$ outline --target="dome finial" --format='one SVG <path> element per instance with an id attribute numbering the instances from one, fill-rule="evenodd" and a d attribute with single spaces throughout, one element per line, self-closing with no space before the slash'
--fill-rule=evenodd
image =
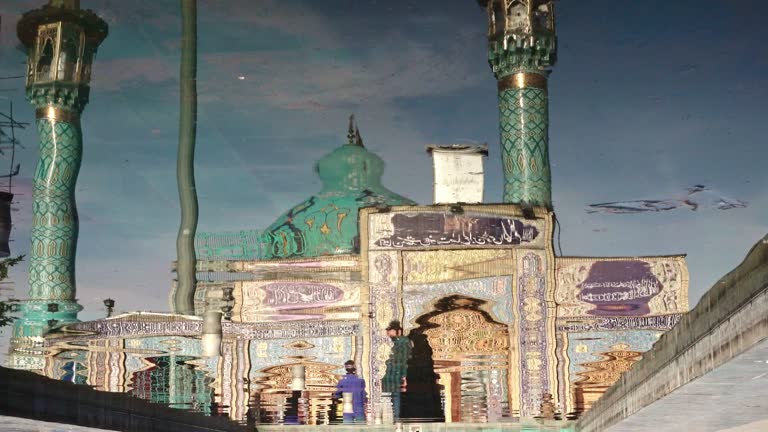
<path id="1" fill-rule="evenodd" d="M 356 124 L 355 129 L 355 144 L 361 147 L 364 147 L 363 141 L 359 131 L 359 129 Z"/>
<path id="2" fill-rule="evenodd" d="M 80 0 L 49 0 L 49 6 L 68 9 L 76 10 L 80 10 Z"/>
<path id="3" fill-rule="evenodd" d="M 355 131 L 355 121 L 354 114 L 350 114 L 349 120 L 348 133 L 347 137 L 348 139 L 348 144 L 351 145 L 355 145 L 356 136 Z"/>

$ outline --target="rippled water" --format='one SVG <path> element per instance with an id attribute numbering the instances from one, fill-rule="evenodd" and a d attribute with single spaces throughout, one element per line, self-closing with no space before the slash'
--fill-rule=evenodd
<path id="1" fill-rule="evenodd" d="M 336 385 L 346 372 L 342 366 L 347 358 L 363 358 L 358 352 L 361 338 L 339 337 L 311 337 L 303 339 L 258 339 L 224 338 L 220 356 L 201 357 L 201 340 L 195 336 L 164 335 L 133 337 L 121 333 L 118 337 L 99 336 L 68 330 L 49 339 L 45 355 L 42 359 L 44 374 L 52 378 L 90 386 L 102 391 L 121 392 L 155 403 L 214 416 L 225 416 L 236 422 L 258 425 L 326 425 L 350 422 L 350 415 L 345 416 Z M 519 414 L 511 407 L 520 395 L 510 394 L 510 351 L 507 326 L 497 322 L 481 308 L 479 300 L 453 294 L 441 300 L 432 311 L 416 319 L 417 326 L 405 336 L 393 336 L 386 367 L 403 375 L 398 392 L 382 387 L 382 398 L 377 397 L 379 383 L 366 383 L 369 398 L 362 414 L 356 419 L 371 424 L 391 424 L 397 422 L 491 423 L 515 421 Z M 174 322 L 174 315 L 146 314 L 124 320 L 136 320 L 144 325 Z M 400 340 L 401 353 L 397 354 L 395 338 Z M 120 319 L 107 321 L 117 326 Z M 134 325 L 123 322 L 125 329 Z"/>
<path id="2" fill-rule="evenodd" d="M 243 349 L 238 354 L 236 346 L 248 346 L 256 341 L 243 341 L 229 349 L 225 340 L 225 356 L 208 358 L 188 354 L 189 347 L 200 341 L 194 338 L 166 337 L 155 341 L 139 338 L 120 341 L 90 340 L 87 344 L 69 342 L 66 350 L 50 350 L 46 360 L 45 374 L 52 378 L 92 386 L 99 390 L 128 393 L 135 397 L 174 408 L 194 411 L 213 416 L 226 416 L 235 421 L 248 424 L 323 425 L 344 423 L 341 400 L 335 398 L 336 382 L 343 374 L 343 368 L 311 358 L 274 359 L 275 366 L 255 370 L 249 366 L 254 359 L 248 357 Z M 449 356 L 437 350 L 427 367 L 410 364 L 412 368 L 400 399 L 400 417 L 395 414 L 392 407 L 398 403 L 387 392 L 375 408 L 367 404 L 365 417 L 368 424 L 391 424 L 396 421 L 417 422 L 491 423 L 512 421 L 507 388 L 508 373 L 506 359 L 508 352 L 483 355 L 468 353 L 455 353 Z M 286 359 L 306 366 L 307 376 L 305 391 L 291 391 L 291 367 L 283 363 Z M 165 352 L 148 350 L 146 346 L 163 347 Z"/>

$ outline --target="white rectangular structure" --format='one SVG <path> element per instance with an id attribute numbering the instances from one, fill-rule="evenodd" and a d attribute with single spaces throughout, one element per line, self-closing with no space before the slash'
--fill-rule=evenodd
<path id="1" fill-rule="evenodd" d="M 479 146 L 457 145 L 433 145 L 427 146 L 427 152 L 432 155 L 434 172 L 434 190 L 433 195 L 435 204 L 471 203 L 482 203 L 484 190 L 484 159 L 487 155 L 487 145 Z"/>

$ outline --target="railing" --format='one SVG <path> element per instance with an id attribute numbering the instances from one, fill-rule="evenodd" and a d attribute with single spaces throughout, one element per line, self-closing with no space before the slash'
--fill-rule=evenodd
<path id="1" fill-rule="evenodd" d="M 208 232 L 198 233 L 195 237 L 195 247 L 197 259 L 206 260 L 249 260 L 262 258 L 261 232 L 256 230 L 247 230 L 249 231 L 209 233 Z"/>
<path id="2" fill-rule="evenodd" d="M 245 230 L 237 232 L 200 232 L 195 237 L 195 247 L 197 260 L 261 260 L 310 256 L 307 252 L 307 248 L 302 245 L 308 244 L 303 234 L 289 231 L 267 232 L 256 230 Z"/>

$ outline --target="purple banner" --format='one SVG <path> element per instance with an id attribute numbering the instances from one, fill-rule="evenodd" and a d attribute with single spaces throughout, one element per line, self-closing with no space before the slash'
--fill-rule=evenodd
<path id="1" fill-rule="evenodd" d="M 587 278 L 577 286 L 581 290 L 578 295 L 579 300 L 592 304 L 596 307 L 589 311 L 589 315 L 600 316 L 643 316 L 650 312 L 649 303 L 651 299 L 662 291 L 663 285 L 652 272 L 647 262 L 634 260 L 635 261 L 605 261 L 595 262 L 591 267 Z"/>

